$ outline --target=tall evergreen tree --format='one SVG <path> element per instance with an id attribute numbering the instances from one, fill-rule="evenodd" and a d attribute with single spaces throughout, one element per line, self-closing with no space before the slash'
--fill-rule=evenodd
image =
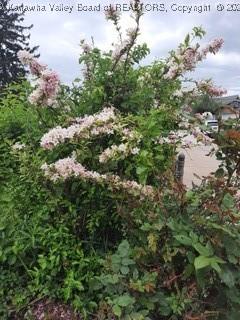
<path id="1" fill-rule="evenodd" d="M 38 47 L 29 48 L 29 43 L 30 35 L 29 30 L 34 26 L 32 25 L 27 27 L 22 25 L 22 23 L 24 20 L 24 13 L 20 12 L 15 12 L 10 9 L 10 0 L 0 0 L 0 88 L 4 86 L 13 81 L 16 81 L 19 77 L 23 77 L 26 75 L 26 71 L 18 59 L 17 54 L 19 50 L 27 50 L 34 54 Z"/>

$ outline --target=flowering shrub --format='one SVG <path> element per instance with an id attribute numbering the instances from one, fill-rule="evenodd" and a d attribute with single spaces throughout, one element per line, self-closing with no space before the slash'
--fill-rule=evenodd
<path id="1" fill-rule="evenodd" d="M 163 74 L 165 79 L 174 79 L 179 76 L 180 76 L 187 71 L 193 71 L 196 67 L 197 63 L 205 59 L 209 53 L 216 54 L 222 46 L 224 42 L 223 39 L 216 39 L 209 43 L 205 48 L 201 49 L 198 43 L 194 46 L 189 46 L 190 42 L 190 36 L 188 35 L 185 39 L 184 44 L 181 44 L 176 52 L 174 51 L 172 52 L 170 57 L 167 62 L 167 73 Z M 197 28 L 193 28 L 195 38 L 196 37 L 200 37 L 206 33 L 202 30 Z"/>
<path id="2" fill-rule="evenodd" d="M 223 39 L 217 39 L 202 49 L 197 41 L 205 34 L 201 28 L 194 28 L 181 45 L 164 61 L 155 61 L 148 66 L 139 63 L 150 52 L 146 44 L 139 45 L 137 41 L 140 30 L 139 23 L 143 13 L 139 1 L 135 0 L 132 4 L 135 27 L 127 31 L 125 41 L 119 22 L 120 14 L 111 8 L 105 17 L 114 23 L 120 42 L 108 52 L 104 52 L 82 40 L 80 61 L 84 66 L 82 79 L 76 82 L 72 88 L 60 84 L 59 77 L 27 52 L 19 52 L 19 59 L 30 68 L 35 81 L 32 85 L 27 82 L 9 88 L 1 99 L 0 130 L 1 137 L 0 200 L 2 219 L 0 226 L 1 266 L 0 319 L 42 319 L 66 317 L 85 319 L 170 319 L 174 320 L 239 319 L 240 242 L 239 233 L 239 122 L 225 123 L 218 134 L 211 139 L 204 134 L 199 120 L 192 117 L 188 106 L 202 93 L 218 96 L 225 93 L 224 89 L 215 88 L 211 80 L 193 81 L 184 76 L 209 54 L 216 54 L 223 44 Z M 174 171 L 177 148 L 213 143 L 218 145 L 217 156 L 222 162 L 215 174 L 203 180 L 201 185 L 188 190 L 174 178 Z"/>
<path id="3" fill-rule="evenodd" d="M 57 74 L 53 71 L 47 69 L 47 66 L 41 64 L 35 59 L 33 55 L 26 51 L 22 50 L 18 52 L 18 58 L 24 65 L 28 65 L 30 69 L 31 74 L 37 78 L 37 83 L 36 88 L 29 97 L 29 102 L 35 105 L 48 106 L 52 106 L 56 103 L 56 99 L 59 88 L 59 78 Z"/>

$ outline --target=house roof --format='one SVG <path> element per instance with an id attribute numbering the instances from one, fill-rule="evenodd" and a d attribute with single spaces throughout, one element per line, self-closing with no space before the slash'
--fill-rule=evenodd
<path id="1" fill-rule="evenodd" d="M 229 106 L 230 107 L 233 109 L 240 111 L 240 99 L 238 95 L 233 95 L 231 96 L 215 98 L 214 101 L 218 103 L 220 106 L 220 108 L 224 108 Z"/>
<path id="2" fill-rule="evenodd" d="M 224 97 L 214 98 L 214 101 L 220 104 L 222 104 L 226 105 L 230 104 L 234 102 L 240 102 L 239 95 L 231 95 L 233 96 L 228 96 Z"/>

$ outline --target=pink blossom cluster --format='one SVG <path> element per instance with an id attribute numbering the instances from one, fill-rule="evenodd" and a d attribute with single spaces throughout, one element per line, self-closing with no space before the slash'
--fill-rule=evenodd
<path id="1" fill-rule="evenodd" d="M 132 154 L 135 155 L 141 150 L 137 146 L 141 140 L 141 135 L 136 131 L 131 130 L 127 128 L 123 128 L 118 124 L 117 119 L 113 108 L 104 108 L 101 112 L 97 114 L 75 119 L 73 124 L 67 128 L 63 128 L 59 126 L 51 130 L 42 137 L 40 144 L 45 149 L 52 149 L 59 144 L 63 143 L 68 140 L 71 140 L 75 138 L 80 139 L 89 139 L 93 137 L 105 134 L 109 135 L 118 132 L 121 136 L 122 141 L 125 142 L 118 145 L 113 145 L 109 148 L 105 149 L 99 157 L 99 162 L 104 163 L 110 160 L 120 157 L 124 158 Z"/>
<path id="2" fill-rule="evenodd" d="M 200 61 L 198 53 L 198 47 L 194 48 L 187 48 L 183 54 L 182 57 L 182 61 L 184 70 L 188 71 L 192 71 L 195 67 L 198 61 Z"/>
<path id="3" fill-rule="evenodd" d="M 221 49 L 224 43 L 224 40 L 222 38 L 219 38 L 212 40 L 202 51 L 201 53 L 202 57 L 206 57 L 209 52 L 215 54 Z"/>
<path id="4" fill-rule="evenodd" d="M 89 181 L 97 183 L 105 183 L 114 189 L 119 190 L 125 190 L 128 194 L 137 195 L 142 197 L 153 198 L 155 194 L 153 187 L 146 185 L 144 186 L 134 181 L 128 180 L 122 180 L 119 176 L 115 175 L 107 174 L 101 174 L 97 172 L 88 170 L 73 158 L 69 157 L 64 159 L 59 160 L 53 164 L 48 165 L 46 164 L 42 165 L 42 170 L 44 170 L 45 176 L 54 182 L 62 179 L 65 180 L 71 177 L 77 177 L 85 181 Z"/>
<path id="5" fill-rule="evenodd" d="M 38 105 L 56 106 L 56 100 L 60 87 L 60 81 L 59 77 L 56 72 L 48 69 L 46 65 L 42 65 L 36 60 L 32 54 L 25 50 L 18 51 L 18 57 L 20 61 L 24 64 L 29 66 L 32 75 L 37 77 L 36 86 L 35 90 L 31 94 L 29 97 L 29 102 L 33 104 Z"/>
<path id="6" fill-rule="evenodd" d="M 227 93 L 227 90 L 223 88 L 219 87 L 215 87 L 211 81 L 207 80 L 205 81 L 204 80 L 197 82 L 196 85 L 198 89 L 198 90 L 203 91 L 211 96 L 213 96 L 218 97 L 223 95 Z"/>
<path id="7" fill-rule="evenodd" d="M 197 47 L 195 48 L 188 48 L 183 50 L 182 48 L 178 49 L 176 53 L 173 55 L 171 57 L 167 63 L 168 72 L 164 74 L 164 79 L 173 79 L 180 75 L 186 71 L 193 71 L 195 68 L 199 58 L 198 51 Z"/>
<path id="8" fill-rule="evenodd" d="M 122 129 L 121 130 L 122 136 L 122 140 L 125 141 L 135 141 L 137 144 L 141 142 L 142 136 L 139 132 L 132 130 L 128 128 L 124 128 Z"/>
<path id="9" fill-rule="evenodd" d="M 174 132 L 176 131 L 171 131 L 167 137 L 160 137 L 157 141 L 157 143 L 161 144 L 165 144 L 180 145 L 178 146 L 184 149 L 199 146 L 208 145 L 212 144 L 213 140 L 203 133 L 200 129 L 200 128 L 195 127 L 197 128 L 193 128 L 192 132 L 188 133 L 187 131 L 181 130 Z"/>
<path id="10" fill-rule="evenodd" d="M 114 46 L 114 49 L 112 53 L 112 57 L 113 59 L 117 59 L 119 58 L 124 59 L 124 52 L 126 51 L 126 47 L 129 45 L 129 41 L 127 40 L 123 40 L 122 42 Z"/>
<path id="11" fill-rule="evenodd" d="M 80 41 L 80 45 L 84 53 L 86 54 L 90 52 L 91 52 L 92 48 L 91 47 L 88 43 L 86 43 L 85 39 L 84 39 Z"/>
<path id="12" fill-rule="evenodd" d="M 130 155 L 134 155 L 138 154 L 140 150 L 138 147 L 134 146 L 133 146 L 129 143 L 123 143 L 119 145 L 113 145 L 109 148 L 105 149 L 100 155 L 99 158 L 99 162 L 101 163 L 105 163 L 110 160 L 118 158 L 118 157 L 125 158 Z"/>
<path id="13" fill-rule="evenodd" d="M 102 152 L 99 157 L 99 162 L 101 163 L 105 163 L 109 161 L 109 160 L 113 160 L 118 158 L 120 157 L 123 159 L 127 157 L 127 156 L 134 155 L 138 154 L 140 150 L 137 146 L 140 142 L 143 136 L 136 131 L 132 130 L 128 128 L 122 128 L 120 125 L 117 129 L 117 130 L 122 136 L 121 138 L 124 143 L 122 143 L 119 145 L 113 145 Z"/>
<path id="14" fill-rule="evenodd" d="M 137 132 L 124 127 L 120 124 L 113 108 L 104 108 L 100 113 L 75 119 L 75 123 L 68 128 L 56 127 L 43 136 L 41 140 L 41 146 L 46 149 L 51 149 L 69 139 L 78 138 L 90 138 L 102 134 L 113 134 L 115 131 L 121 134 L 122 143 L 117 146 L 115 145 L 105 150 L 100 156 L 100 162 L 104 162 L 116 156 L 116 152 L 121 152 L 125 157 L 127 153 L 136 154 L 140 151 L 132 142 L 139 143 L 141 140 L 141 135 Z M 55 182 L 60 179 L 66 179 L 70 177 L 76 177 L 96 183 L 106 183 L 111 188 L 119 190 L 121 189 L 130 194 L 150 198 L 154 196 L 154 189 L 150 186 L 143 186 L 135 181 L 123 180 L 118 175 L 106 174 L 101 174 L 95 171 L 89 171 L 81 164 L 76 161 L 76 155 L 73 154 L 72 156 L 58 161 L 50 165 L 44 164 L 42 167 L 46 177 Z"/>
<path id="15" fill-rule="evenodd" d="M 128 28 L 126 31 L 127 36 L 131 39 L 134 37 L 135 37 L 135 36 L 138 32 L 138 27 L 130 27 L 132 28 Z"/>
<path id="16" fill-rule="evenodd" d="M 180 47 L 177 51 L 172 54 L 167 63 L 167 71 L 164 75 L 164 79 L 174 79 L 178 76 L 187 71 L 193 71 L 196 67 L 197 63 L 201 61 L 206 58 L 207 54 L 210 53 L 216 54 L 220 49 L 224 43 L 223 39 L 215 39 L 204 48 L 201 51 L 198 43 L 195 47 L 187 47 L 189 48 Z"/>
<path id="17" fill-rule="evenodd" d="M 115 9 L 113 5 L 109 5 L 108 10 L 105 11 L 105 16 L 107 20 L 118 21 L 120 17 L 121 13 L 121 12 Z"/>
<path id="18" fill-rule="evenodd" d="M 59 144 L 64 142 L 68 140 L 71 140 L 75 138 L 83 138 L 87 139 L 93 136 L 97 136 L 103 134 L 113 134 L 115 125 L 114 120 L 117 119 L 113 108 L 104 108 L 100 113 L 75 119 L 75 123 L 67 128 L 64 128 L 59 126 L 52 129 L 42 137 L 40 144 L 45 149 L 52 149 Z"/>
<path id="19" fill-rule="evenodd" d="M 156 141 L 157 143 L 162 144 L 175 144 L 179 142 L 184 136 L 186 136 L 187 133 L 184 131 L 171 131 L 168 135 L 167 137 L 159 137 Z"/>
<path id="20" fill-rule="evenodd" d="M 116 44 L 112 53 L 112 58 L 116 60 L 120 59 L 120 60 L 125 58 L 123 57 L 125 57 L 129 47 L 134 43 L 134 40 L 138 34 L 138 27 L 131 27 L 133 28 L 129 28 L 126 30 L 127 38 L 125 39 L 120 41 L 120 43 Z"/>
<path id="21" fill-rule="evenodd" d="M 29 67 L 32 75 L 39 77 L 43 71 L 47 69 L 46 65 L 40 64 L 34 57 L 31 53 L 25 50 L 20 50 L 17 54 L 18 58 L 22 64 L 30 66 Z"/>

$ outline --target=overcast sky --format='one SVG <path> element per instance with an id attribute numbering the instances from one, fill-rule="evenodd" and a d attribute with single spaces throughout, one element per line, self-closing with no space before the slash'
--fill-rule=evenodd
<path id="1" fill-rule="evenodd" d="M 224 0 L 217 2 L 210 1 L 206 2 L 185 0 L 175 1 L 144 1 L 147 11 L 142 19 L 140 42 L 147 42 L 151 50 L 147 61 L 149 62 L 157 58 L 164 58 L 170 50 L 176 48 L 186 34 L 195 26 L 202 26 L 208 33 L 202 42 L 203 44 L 215 38 L 222 37 L 225 41 L 224 47 L 218 55 L 209 56 L 207 60 L 199 64 L 197 70 L 194 74 L 194 78 L 213 78 L 216 84 L 224 87 L 228 90 L 228 94 L 240 94 L 240 39 L 239 32 L 240 28 L 240 7 L 227 7 L 228 1 Z M 81 67 L 78 63 L 80 51 L 79 43 L 81 39 L 87 39 L 90 43 L 92 35 L 97 46 L 105 50 L 109 48 L 114 39 L 114 29 L 111 24 L 104 19 L 104 6 L 113 2 L 93 0 L 89 1 L 73 0 L 12 0 L 11 4 L 16 5 L 24 2 L 24 5 L 34 5 L 45 6 L 46 10 L 42 12 L 36 10 L 32 13 L 26 12 L 25 17 L 25 24 L 34 24 L 31 33 L 31 44 L 40 46 L 41 61 L 47 64 L 59 73 L 63 82 L 70 83 L 81 74 Z M 101 12 L 78 11 L 78 4 L 81 9 L 81 4 L 90 5 L 100 5 Z M 188 11 L 194 10 L 194 5 L 201 9 L 200 5 L 205 5 L 206 12 L 200 13 L 196 12 L 184 13 L 180 11 L 183 4 Z M 122 25 L 125 29 L 131 25 L 130 13 L 125 12 L 122 17 Z M 68 11 L 51 11 L 52 5 L 59 6 L 73 6 L 72 12 Z M 167 12 L 156 11 L 152 5 L 158 5 L 158 9 L 163 8 L 159 5 L 164 4 Z M 126 0 L 112 1 L 119 4 L 125 9 L 124 5 L 130 3 Z M 220 2 L 223 7 L 216 7 Z M 173 12 L 179 6 L 179 10 Z M 239 11 L 226 11 L 228 10 L 239 10 Z M 216 11 L 222 9 L 224 11 Z"/>

